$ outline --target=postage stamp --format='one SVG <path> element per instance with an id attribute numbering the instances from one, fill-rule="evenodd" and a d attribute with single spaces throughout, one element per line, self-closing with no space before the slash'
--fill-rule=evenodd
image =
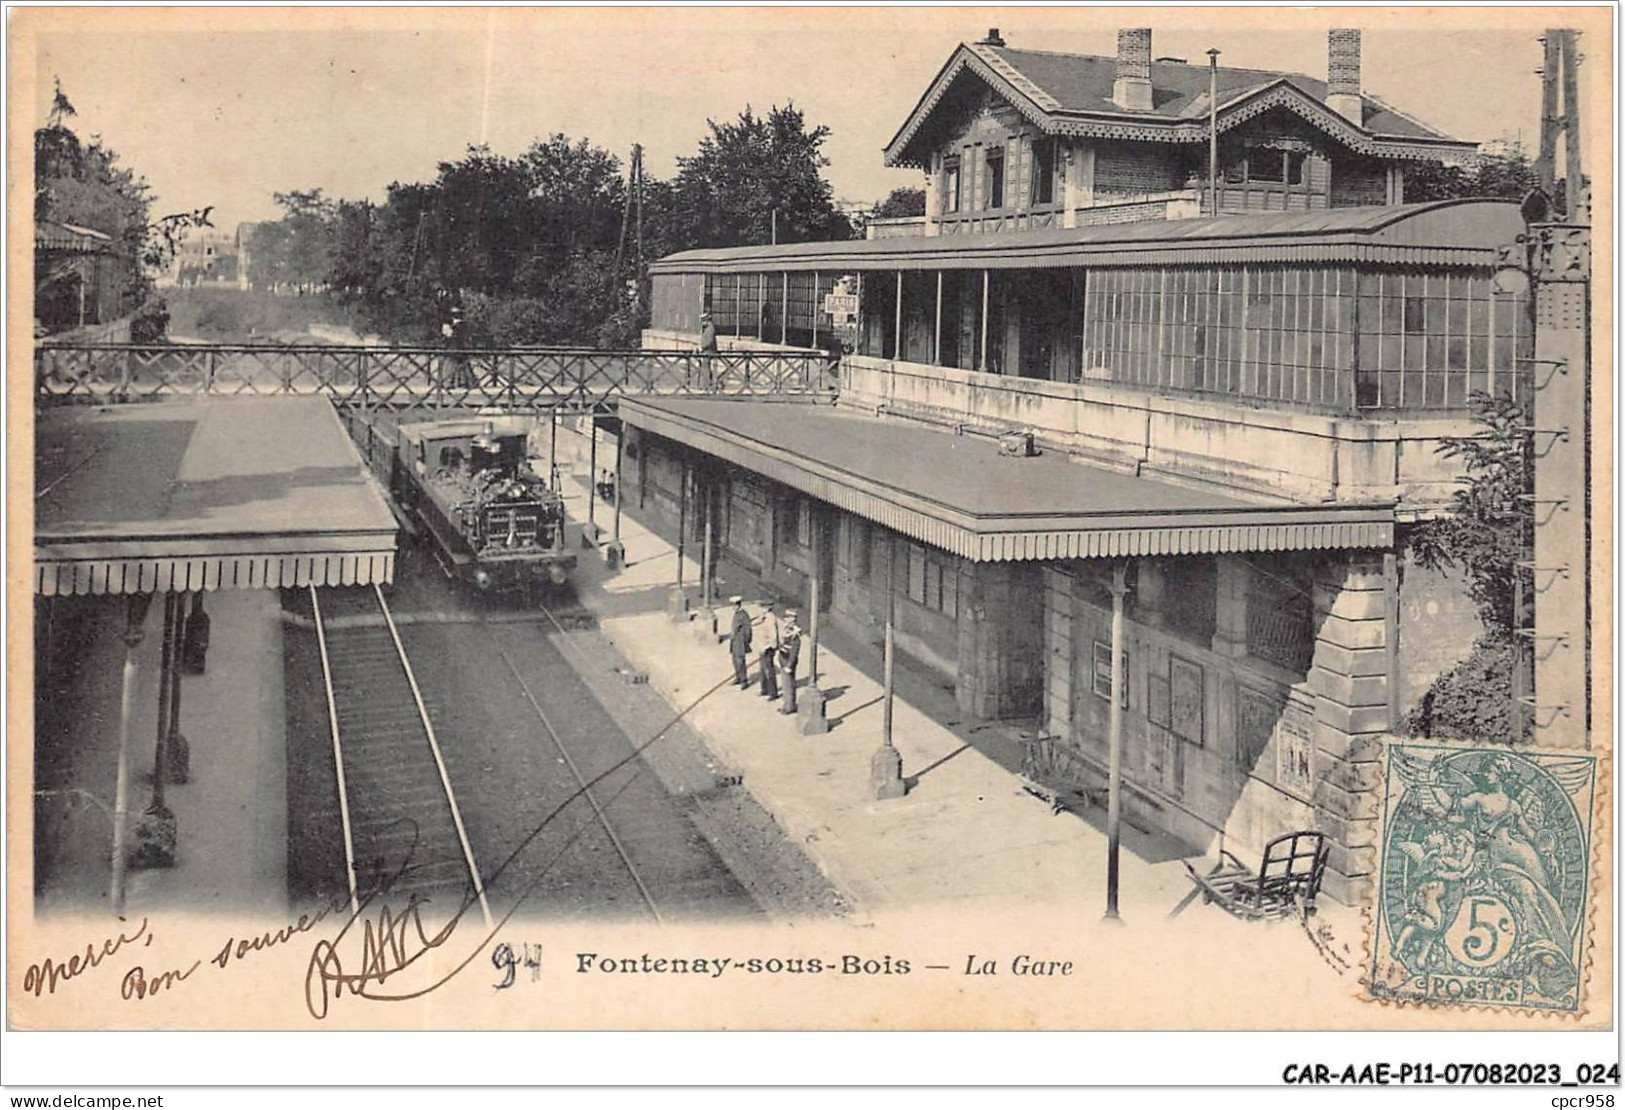
<path id="1" fill-rule="evenodd" d="M 1590 861 L 1597 768 L 1594 756 L 1396 743 L 1389 746 L 1369 989 L 1374 998 L 1462 1005 L 1484 1005 L 1572 1013 L 1581 1005 L 1591 874 Z"/>

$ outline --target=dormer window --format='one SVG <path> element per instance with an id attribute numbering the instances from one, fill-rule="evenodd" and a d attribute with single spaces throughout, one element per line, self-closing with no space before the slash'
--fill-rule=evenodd
<path id="1" fill-rule="evenodd" d="M 943 208 L 945 212 L 958 212 L 961 207 L 961 184 L 960 161 L 958 157 L 944 158 L 943 171 Z"/>
<path id="2" fill-rule="evenodd" d="M 986 152 L 987 186 L 985 207 L 989 209 L 1002 209 L 1005 204 L 1005 167 L 1004 152 L 1002 148 L 993 148 Z"/>

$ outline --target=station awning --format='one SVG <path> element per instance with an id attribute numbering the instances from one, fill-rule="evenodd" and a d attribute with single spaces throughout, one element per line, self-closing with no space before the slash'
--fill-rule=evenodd
<path id="1" fill-rule="evenodd" d="M 226 398 L 199 402 L 53 408 L 35 413 L 34 592 L 43 596 L 387 583 L 393 579 L 397 524 L 379 484 L 370 476 L 330 403 L 323 397 Z"/>
<path id="2" fill-rule="evenodd" d="M 623 398 L 620 411 L 622 422 L 725 460 L 919 540 L 977 562 L 1390 547 L 1395 537 L 1391 504 L 1326 505 L 1250 499 L 1117 471 L 1051 451 L 1034 457 L 1002 456 L 995 441 L 905 420 L 876 418 L 825 405 L 764 401 Z"/>

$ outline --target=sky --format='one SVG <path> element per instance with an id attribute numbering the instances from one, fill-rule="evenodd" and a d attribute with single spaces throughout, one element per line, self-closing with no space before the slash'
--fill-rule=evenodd
<path id="1" fill-rule="evenodd" d="M 1117 26 L 1152 25 L 1154 54 L 1201 60 L 1210 46 L 1222 50 L 1221 64 L 1325 75 L 1327 27 L 1363 24 L 1363 77 L 1366 90 L 1453 136 L 1481 141 L 1518 134 L 1533 148 L 1538 135 L 1540 46 L 1534 39 L 1550 12 L 1525 14 L 1520 28 L 1486 27 L 1519 16 L 1512 10 L 1295 12 L 1284 9 L 918 8 L 814 9 L 810 8 L 536 9 L 148 9 L 26 10 L 14 16 L 12 45 L 17 62 L 33 52 L 34 109 L 42 121 L 56 76 L 79 113 L 71 123 L 82 137 L 97 134 L 154 187 L 157 213 L 214 205 L 217 228 L 277 216 L 272 193 L 319 187 L 335 197 L 382 199 L 390 182 L 431 179 L 437 164 L 482 141 L 510 156 L 554 131 L 589 140 L 624 158 L 634 141 L 644 145 L 646 172 L 668 178 L 706 133 L 706 121 L 791 101 L 829 129 L 827 174 L 839 199 L 873 203 L 897 186 L 919 184 L 918 171 L 886 169 L 881 152 L 956 45 L 997 26 L 1012 47 L 1112 55 Z M 1585 83 L 1606 89 L 1608 35 L 1602 30 L 1583 38 Z"/>

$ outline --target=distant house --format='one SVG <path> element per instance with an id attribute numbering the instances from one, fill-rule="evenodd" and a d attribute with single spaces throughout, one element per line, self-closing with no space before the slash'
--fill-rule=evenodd
<path id="1" fill-rule="evenodd" d="M 215 285 L 239 285 L 239 251 L 237 237 L 213 232 L 201 232 L 188 237 L 178 250 L 172 268 L 174 283 L 182 286 Z"/>
<path id="2" fill-rule="evenodd" d="M 1211 68 L 1197 60 L 1153 57 L 1151 28 L 1120 30 L 1115 58 L 1011 48 L 993 29 L 985 39 L 956 48 L 885 149 L 887 166 L 918 166 L 927 174 L 925 235 L 1065 227 L 1230 212 L 1287 211 L 1403 203 L 1406 167 L 1419 162 L 1458 161 L 1475 156 L 1476 144 L 1455 139 L 1362 90 L 1360 33 L 1355 29 L 1329 32 L 1326 78 L 1255 69 Z M 1210 137 L 1218 138 L 1219 181 L 1207 181 Z M 1209 90 L 1217 83 L 1217 111 Z"/>

